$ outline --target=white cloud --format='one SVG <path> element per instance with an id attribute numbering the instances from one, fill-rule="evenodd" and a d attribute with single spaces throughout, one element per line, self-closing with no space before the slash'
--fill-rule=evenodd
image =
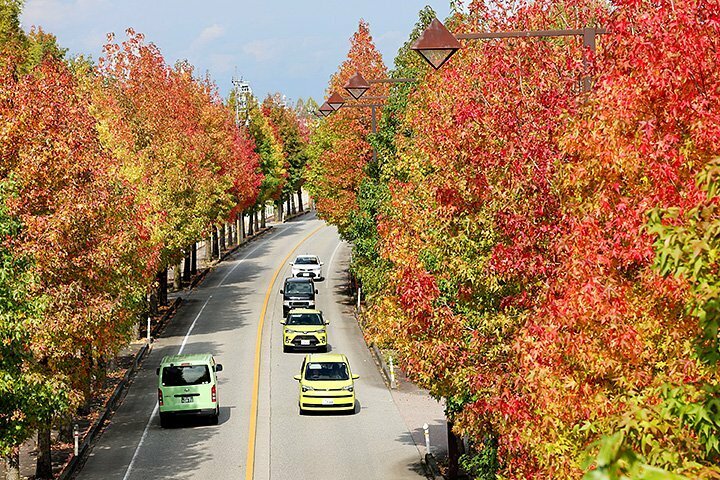
<path id="1" fill-rule="evenodd" d="M 199 36 L 193 41 L 193 46 L 196 47 L 202 46 L 215 40 L 222 37 L 225 33 L 225 28 L 218 24 L 214 24 L 203 29 Z"/>

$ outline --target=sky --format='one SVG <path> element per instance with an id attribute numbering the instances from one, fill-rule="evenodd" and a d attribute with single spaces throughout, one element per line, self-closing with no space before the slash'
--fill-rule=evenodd
<path id="1" fill-rule="evenodd" d="M 70 56 L 82 54 L 98 59 L 108 32 L 114 32 L 118 40 L 126 38 L 124 33 L 128 26 L 145 35 L 146 40 L 158 46 L 168 64 L 173 64 L 178 60 L 188 60 L 201 76 L 207 72 L 217 85 L 222 96 L 226 97 L 232 87 L 232 79 L 235 74 L 249 83 L 255 95 L 262 99 L 269 93 L 280 92 L 293 101 L 311 96 L 317 101 L 321 100 L 331 76 L 346 57 L 351 36 L 357 29 L 360 18 L 369 22 L 372 36 L 387 66 L 391 66 L 397 51 L 406 40 L 418 18 L 418 12 L 426 5 L 430 5 L 442 21 L 450 13 L 449 0 L 192 0 L 26 0 L 21 19 L 24 30 L 39 26 L 56 36 L 61 47 L 67 48 Z"/>

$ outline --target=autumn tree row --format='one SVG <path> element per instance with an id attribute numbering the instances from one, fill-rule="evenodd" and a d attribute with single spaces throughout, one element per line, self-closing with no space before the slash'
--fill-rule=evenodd
<path id="1" fill-rule="evenodd" d="M 50 425 L 66 425 L 71 414 L 88 400 L 112 356 L 131 339 L 135 324 L 148 313 L 148 298 L 167 277 L 167 268 L 190 256 L 199 240 L 212 237 L 215 251 L 225 234 L 222 226 L 239 220 L 244 211 L 251 214 L 250 228 L 258 228 L 257 217 L 269 200 L 281 203 L 296 196 L 302 209 L 299 193 L 308 132 L 304 116 L 272 97 L 250 108 L 247 127 L 237 127 L 232 101 L 224 103 L 209 78 L 197 78 L 187 61 L 168 66 L 157 47 L 145 41 L 144 36 L 129 29 L 127 41 L 118 43 L 111 35 L 97 64 L 81 57 L 69 60 L 53 36 L 36 29 L 27 34 L 19 26 L 20 1 L 0 1 L 0 237 L 0 452 L 11 472 L 17 472 L 18 446 L 39 429 L 39 478 L 48 477 Z"/>
<path id="2" fill-rule="evenodd" d="M 340 88 L 356 70 L 369 79 L 392 76 L 417 78 L 416 84 L 392 87 L 377 134 L 368 138 L 368 112 L 341 111 L 314 126 L 307 179 L 321 215 L 339 227 L 343 237 L 353 242 L 353 267 L 367 295 L 369 335 L 380 344 L 395 350 L 408 375 L 443 400 L 456 433 L 468 435 L 472 447 L 462 463 L 477 478 L 718 478 L 720 474 L 719 296 L 720 168 L 715 158 L 720 154 L 720 4 L 715 0 L 620 0 L 612 4 L 583 0 L 514 0 L 489 6 L 475 1 L 445 23 L 455 32 L 567 29 L 598 25 L 608 29 L 590 63 L 595 82 L 591 92 L 583 94 L 579 85 L 585 71 L 581 41 L 572 39 L 521 39 L 469 42 L 438 72 L 431 71 L 407 48 L 435 14 L 427 8 L 391 71 L 386 73 L 364 23 L 352 41 L 349 57 L 331 81 L 329 92 Z M 379 161 L 372 163 L 371 146 L 377 148 Z"/>

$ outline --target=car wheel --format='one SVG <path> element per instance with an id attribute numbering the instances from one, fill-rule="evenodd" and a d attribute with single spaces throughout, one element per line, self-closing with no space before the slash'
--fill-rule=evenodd
<path id="1" fill-rule="evenodd" d="M 210 424 L 213 425 L 218 425 L 219 421 L 219 407 L 218 407 L 213 415 L 211 415 L 210 420 Z"/>
<path id="2" fill-rule="evenodd" d="M 171 421 L 170 416 L 166 414 L 160 413 L 160 422 L 161 428 L 169 428 L 171 425 Z"/>
<path id="3" fill-rule="evenodd" d="M 283 352 L 285 353 L 289 353 L 290 351 L 290 347 L 286 345 L 283 345 Z"/>
<path id="4" fill-rule="evenodd" d="M 300 406 L 299 409 L 299 415 L 303 416 L 307 414 L 307 411 L 303 409 Z"/>
<path id="5" fill-rule="evenodd" d="M 328 351 L 328 347 L 329 346 L 326 345 L 318 347 L 318 351 L 322 353 L 327 353 Z"/>
<path id="6" fill-rule="evenodd" d="M 289 313 L 289 309 L 285 307 L 283 307 L 283 318 L 287 317 L 288 313 Z"/>

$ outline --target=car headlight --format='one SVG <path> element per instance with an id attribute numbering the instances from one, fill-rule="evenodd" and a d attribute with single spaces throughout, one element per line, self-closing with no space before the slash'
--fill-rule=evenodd
<path id="1" fill-rule="evenodd" d="M 302 333 L 295 330 L 289 329 L 285 331 L 289 334 L 293 334 Z"/>
<path id="2" fill-rule="evenodd" d="M 314 391 L 314 388 L 310 386 L 306 385 L 302 385 L 301 388 L 303 392 L 312 391 Z"/>
<path id="3" fill-rule="evenodd" d="M 321 334 L 325 334 L 326 332 L 326 330 L 324 329 L 320 329 L 316 331 L 316 333 Z"/>
<path id="4" fill-rule="evenodd" d="M 345 390 L 351 392 L 355 391 L 354 390 L 354 386 L 353 385 L 349 385 L 349 386 L 342 387 L 344 391 Z"/>

